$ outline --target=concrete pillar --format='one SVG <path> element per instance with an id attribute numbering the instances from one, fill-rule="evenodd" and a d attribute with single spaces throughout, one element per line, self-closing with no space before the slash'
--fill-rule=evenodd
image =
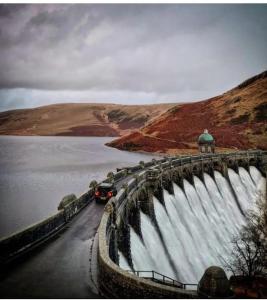
<path id="1" fill-rule="evenodd" d="M 193 174 L 194 176 L 193 171 L 193 170 L 192 159 L 191 162 L 188 167 L 187 165 L 183 171 L 183 176 L 186 180 L 190 182 L 190 184 L 194 185 Z"/>
<path id="2" fill-rule="evenodd" d="M 258 169 L 262 174 L 264 176 L 267 178 L 267 152 L 265 155 L 265 153 L 261 155 L 262 156 L 258 158 L 256 162 L 256 166 Z"/>
<path id="3" fill-rule="evenodd" d="M 209 169 L 208 174 L 215 180 L 214 170 L 213 166 L 210 166 Z"/>
<path id="4" fill-rule="evenodd" d="M 142 234 L 141 227 L 141 223 L 140 208 L 138 207 L 139 205 L 135 207 L 129 212 L 129 223 L 133 228 L 138 235 L 139 235 L 141 239 L 143 239 Z"/>
<path id="5" fill-rule="evenodd" d="M 145 195 L 143 193 L 142 197 L 139 198 L 139 202 L 140 208 L 144 213 L 150 217 L 153 222 L 155 222 L 156 218 L 155 217 L 154 207 L 153 200 L 153 191 L 149 189 L 148 189 Z"/>
<path id="6" fill-rule="evenodd" d="M 161 187 L 159 187 L 154 190 L 154 195 L 160 202 L 164 207 L 165 205 L 164 199 L 163 188 Z"/>
<path id="7" fill-rule="evenodd" d="M 222 175 L 229 181 L 228 171 L 227 164 L 224 162 L 222 162 L 221 165 L 222 165 L 221 169 L 222 171 Z"/>
<path id="8" fill-rule="evenodd" d="M 131 256 L 131 251 L 130 232 L 130 228 L 129 224 L 125 224 L 122 220 L 121 223 L 117 232 L 118 236 L 117 235 L 118 244 L 118 248 L 122 253 L 127 260 L 130 267 L 133 268 L 133 264 Z"/>
<path id="9" fill-rule="evenodd" d="M 118 247 L 117 235 L 117 231 L 114 225 L 111 225 L 111 230 L 109 242 L 109 256 L 114 263 L 119 264 Z"/>
<path id="10" fill-rule="evenodd" d="M 188 180 L 190 184 L 194 185 L 193 174 L 190 170 L 190 173 L 189 171 L 185 178 L 186 179 Z"/>
<path id="11" fill-rule="evenodd" d="M 244 167 L 247 171 L 248 173 L 249 171 L 249 160 L 247 157 L 244 162 Z"/>
<path id="12" fill-rule="evenodd" d="M 194 163 L 193 167 L 192 168 L 192 172 L 193 176 L 197 176 L 199 178 L 204 182 L 203 169 L 203 162 L 199 162 L 201 163 Z"/>
<path id="13" fill-rule="evenodd" d="M 177 176 L 177 178 L 176 176 L 174 180 L 175 184 L 177 184 L 183 191 L 184 189 L 184 187 L 183 176 Z"/>
<path id="14" fill-rule="evenodd" d="M 203 183 L 204 183 L 204 175 L 203 168 L 200 168 L 199 172 L 197 176 L 200 178 Z"/>
<path id="15" fill-rule="evenodd" d="M 233 168 L 236 173 L 239 174 L 238 163 L 237 159 L 234 159 L 233 161 L 234 163 L 232 167 L 230 168 Z"/>
<path id="16" fill-rule="evenodd" d="M 163 179 L 163 183 L 161 184 L 163 184 L 163 188 L 169 192 L 169 193 L 173 195 L 174 193 L 172 182 L 172 180 L 170 179 Z"/>

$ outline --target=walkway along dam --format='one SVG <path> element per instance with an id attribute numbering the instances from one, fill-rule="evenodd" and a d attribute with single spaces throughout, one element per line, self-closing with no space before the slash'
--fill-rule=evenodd
<path id="1" fill-rule="evenodd" d="M 236 234 L 245 222 L 245 211 L 252 207 L 258 197 L 266 197 L 267 151 L 246 151 L 224 154 L 208 154 L 195 156 L 173 157 L 156 160 L 147 163 L 141 162 L 136 166 L 123 169 L 116 173 L 109 173 L 105 182 L 115 182 L 119 193 L 104 206 L 98 205 L 93 201 L 95 182 L 91 182 L 89 191 L 78 198 L 74 197 L 61 205 L 59 212 L 41 222 L 1 240 L 0 245 L 1 271 L 0 286 L 1 298 L 88 298 L 92 297 L 141 298 L 198 298 L 197 285 L 205 270 L 211 266 L 222 266 L 220 256 L 229 254 L 229 243 L 233 234 Z"/>

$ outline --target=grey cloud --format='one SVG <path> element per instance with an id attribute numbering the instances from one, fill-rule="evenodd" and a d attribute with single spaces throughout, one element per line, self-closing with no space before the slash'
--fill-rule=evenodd
<path id="1" fill-rule="evenodd" d="M 0 7 L 0 17 L 3 18 L 9 18 L 15 14 L 19 11 L 23 9 L 25 9 L 26 5 L 24 4 L 1 4 Z"/>
<path id="2" fill-rule="evenodd" d="M 164 97 L 183 101 L 192 99 L 210 97 L 222 92 L 249 77 L 266 69 L 267 63 L 266 51 L 267 47 L 266 33 L 267 29 L 267 5 L 230 5 L 134 4 L 102 4 L 98 5 L 84 4 L 48 4 L 34 5 L 0 5 L 0 89 L 8 89 L 8 94 L 0 92 L 0 100 L 4 100 L 3 95 L 9 95 L 12 89 L 43 89 L 42 95 L 47 95 L 46 91 L 54 91 L 55 96 L 66 90 L 78 91 L 83 91 L 88 97 L 93 95 L 101 101 L 100 97 L 108 97 L 113 100 L 115 95 L 133 101 L 134 96 L 147 95 L 151 101 L 164 101 Z M 27 96 L 32 99 L 30 91 Z"/>

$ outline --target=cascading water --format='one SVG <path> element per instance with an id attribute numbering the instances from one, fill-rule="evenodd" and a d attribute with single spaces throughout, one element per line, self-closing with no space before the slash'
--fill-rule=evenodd
<path id="1" fill-rule="evenodd" d="M 255 167 L 250 167 L 249 173 L 240 166 L 238 175 L 233 169 L 228 169 L 229 182 L 220 172 L 214 171 L 214 179 L 204 172 L 204 182 L 194 175 L 194 185 L 190 184 L 187 180 L 183 180 L 184 192 L 180 187 L 173 183 L 174 195 L 170 195 L 167 191 L 164 191 L 164 199 L 165 207 L 154 197 L 154 207 L 156 219 L 159 229 L 159 233 L 153 222 L 148 216 L 141 212 L 141 225 L 143 241 L 131 227 L 130 233 L 131 241 L 131 254 L 135 270 L 153 270 L 186 283 L 198 283 L 206 268 L 212 265 L 223 266 L 222 256 L 230 255 L 232 237 L 237 234 L 246 221 L 244 214 L 246 210 L 252 209 L 257 198 L 265 196 L 266 180 Z M 120 252 L 120 266 L 125 269 L 129 269 L 128 263 Z"/>
<path id="2" fill-rule="evenodd" d="M 266 192 L 267 194 L 266 187 L 266 180 L 254 166 L 251 166 L 250 169 L 250 174 L 253 181 L 256 187 L 256 191 L 257 197 L 263 197 L 263 199 L 266 199 Z"/>
<path id="3" fill-rule="evenodd" d="M 164 242 L 166 246 L 171 257 L 172 262 L 175 267 L 177 273 L 176 278 L 181 278 L 181 280 L 184 280 L 187 273 L 189 274 L 190 272 L 189 268 L 184 266 L 180 266 L 180 261 L 186 259 L 186 254 L 182 245 L 180 239 L 178 239 L 173 226 L 170 220 L 166 211 L 161 203 L 154 197 L 154 207 L 157 221 L 158 221 L 160 231 L 163 237 Z M 161 226 L 162 223 L 165 226 Z"/>
<path id="4" fill-rule="evenodd" d="M 230 181 L 238 200 L 239 204 L 240 205 L 243 212 L 246 212 L 250 207 L 250 201 L 248 193 L 246 188 L 242 182 L 241 178 L 240 177 L 234 170 L 230 169 L 228 169 L 228 173 Z"/>
<path id="5" fill-rule="evenodd" d="M 126 259 L 123 254 L 119 251 L 118 250 L 119 260 L 119 266 L 123 269 L 127 270 L 131 270 L 131 268 L 128 263 Z"/>
<path id="6" fill-rule="evenodd" d="M 253 203 L 253 198 L 256 191 L 256 187 L 252 180 L 250 175 L 249 174 L 244 168 L 240 167 L 239 170 L 239 175 L 244 186 L 247 192 L 250 203 L 250 204 Z"/>
<path id="7" fill-rule="evenodd" d="M 249 169 L 251 177 L 255 185 L 257 185 L 260 181 L 262 178 L 261 174 L 260 173 L 256 167 L 252 166 L 250 166 L 250 171 Z"/>
<path id="8" fill-rule="evenodd" d="M 148 251 L 144 245 L 143 244 L 140 238 L 136 233 L 133 228 L 130 228 L 130 232 L 131 252 L 134 270 L 154 270 L 156 266 L 155 265 Z"/>
<path id="9" fill-rule="evenodd" d="M 192 240 L 191 235 L 187 233 L 187 228 L 181 221 L 175 207 L 174 203 L 175 199 L 172 195 L 169 195 L 167 191 L 164 191 L 164 199 L 166 199 L 165 204 L 168 215 L 172 225 L 176 234 L 176 238 L 181 241 L 181 245 L 183 250 L 184 256 L 185 261 L 186 259 L 186 263 L 191 274 L 196 276 L 194 265 L 202 262 L 198 260 L 197 254 L 196 256 L 194 252 L 191 257 L 189 257 L 185 253 L 187 252 L 187 248 L 193 249 L 193 252 L 195 249 L 194 244 Z"/>
<path id="10" fill-rule="evenodd" d="M 141 226 L 142 230 L 147 234 L 144 234 L 143 238 L 145 246 L 149 252 L 155 264 L 156 265 L 155 270 L 161 270 L 161 273 L 174 279 L 175 275 L 175 274 L 167 257 L 166 256 L 165 250 L 160 238 L 159 234 L 156 229 L 152 222 L 148 216 L 141 212 Z"/>
<path id="11" fill-rule="evenodd" d="M 220 172 L 216 171 L 214 173 L 215 180 L 219 191 L 224 200 L 225 208 L 228 210 L 229 218 L 231 218 L 231 223 L 235 225 L 231 228 L 237 234 L 239 230 L 240 227 L 245 224 L 245 218 L 240 211 L 236 198 L 231 189 L 231 187 L 228 181 L 224 178 Z"/>

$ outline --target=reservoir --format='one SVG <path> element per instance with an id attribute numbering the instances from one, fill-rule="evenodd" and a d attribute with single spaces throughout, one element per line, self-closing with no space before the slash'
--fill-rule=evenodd
<path id="1" fill-rule="evenodd" d="M 147 161 L 157 157 L 151 155 L 122 151 L 103 145 L 115 138 L 99 137 L 28 137 L 0 136 L 0 238 L 22 229 L 34 223 L 39 222 L 57 211 L 57 207 L 62 198 L 67 194 L 74 193 L 77 197 L 88 190 L 89 183 L 93 180 L 100 181 L 104 179 L 109 171 L 116 172 L 116 167 L 124 167 L 138 164 L 140 160 Z"/>

